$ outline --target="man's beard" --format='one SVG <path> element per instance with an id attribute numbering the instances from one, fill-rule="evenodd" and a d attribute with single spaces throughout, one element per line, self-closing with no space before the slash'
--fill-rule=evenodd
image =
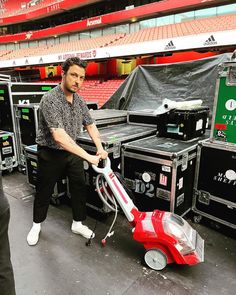
<path id="1" fill-rule="evenodd" d="M 66 86 L 65 85 L 66 90 L 71 93 L 76 93 L 78 91 L 74 90 L 73 90 L 69 88 Z"/>

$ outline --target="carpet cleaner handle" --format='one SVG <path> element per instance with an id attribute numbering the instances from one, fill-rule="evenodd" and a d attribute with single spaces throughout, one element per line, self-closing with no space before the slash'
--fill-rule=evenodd
<path id="1" fill-rule="evenodd" d="M 106 162 L 104 163 L 104 167 L 102 168 L 99 167 L 93 164 L 92 165 L 93 169 L 98 173 L 100 174 L 104 174 L 108 171 L 111 170 L 111 162 L 108 156 L 107 158 L 102 161 Z"/>

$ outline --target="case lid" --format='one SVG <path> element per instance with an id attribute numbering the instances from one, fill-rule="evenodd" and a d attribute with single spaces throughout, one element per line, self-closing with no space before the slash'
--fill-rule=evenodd
<path id="1" fill-rule="evenodd" d="M 0 134 L 1 138 L 3 136 L 12 136 L 14 133 L 8 131 L 2 130 L 0 130 Z"/>
<path id="2" fill-rule="evenodd" d="M 200 107 L 188 108 L 174 109 L 170 111 L 170 113 L 187 114 L 193 114 L 205 112 L 209 112 L 209 107 L 207 106 L 198 106 Z"/>
<path id="3" fill-rule="evenodd" d="M 199 141 L 199 145 L 200 145 L 217 149 L 236 152 L 236 144 L 229 143 L 221 141 L 214 141 L 214 139 L 209 138 L 209 139 L 201 141 Z"/>
<path id="4" fill-rule="evenodd" d="M 100 136 L 102 143 L 109 144 L 111 144 L 134 139 L 138 137 L 146 136 L 148 135 L 155 134 L 156 130 L 156 129 L 149 126 L 132 125 L 125 123 L 124 124 L 114 125 L 102 128 L 99 129 Z M 84 132 L 79 136 L 78 141 L 81 142 L 92 142 L 92 140 L 87 132 Z"/>
<path id="5" fill-rule="evenodd" d="M 33 145 L 27 146 L 25 146 L 25 150 L 31 152 L 37 153 L 37 144 Z"/>
<path id="6" fill-rule="evenodd" d="M 127 111 L 123 110 L 109 109 L 101 109 L 97 110 L 91 110 L 90 113 L 92 118 L 96 121 L 101 120 L 112 119 L 122 117 L 127 117 Z"/>
<path id="7" fill-rule="evenodd" d="M 144 152 L 144 151 L 155 154 L 159 154 L 171 156 L 175 155 L 178 156 L 186 152 L 193 150 L 197 147 L 199 140 L 202 139 L 207 138 L 206 136 L 202 136 L 202 137 L 187 141 L 183 141 L 175 139 L 153 136 L 149 136 L 151 137 L 148 137 L 133 141 L 129 143 L 124 144 L 123 146 L 125 150 L 130 150 L 130 149 Z"/>

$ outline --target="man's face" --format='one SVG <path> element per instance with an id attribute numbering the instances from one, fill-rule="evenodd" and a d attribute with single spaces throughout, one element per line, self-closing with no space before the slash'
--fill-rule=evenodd
<path id="1" fill-rule="evenodd" d="M 74 65 L 70 67 L 66 73 L 63 72 L 62 79 L 62 81 L 66 90 L 72 93 L 76 93 L 81 87 L 85 78 L 85 69 L 76 65 Z"/>

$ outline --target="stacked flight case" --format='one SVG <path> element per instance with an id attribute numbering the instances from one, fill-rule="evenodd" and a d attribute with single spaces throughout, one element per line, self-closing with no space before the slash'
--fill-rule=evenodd
<path id="1" fill-rule="evenodd" d="M 192 199 L 197 150 L 197 146 L 199 138 L 189 141 L 182 141 L 170 138 L 166 138 L 158 137 L 154 135 L 146 138 L 133 141 L 122 146 L 122 175 L 135 196 L 134 204 L 142 211 L 152 211 L 158 209 L 173 212 L 179 215 L 184 216 L 192 207 Z M 203 137 L 208 138 L 207 135 Z"/>
<path id="2" fill-rule="evenodd" d="M 14 133 L 0 130 L 0 171 L 6 170 L 11 171 L 18 165 L 17 158 L 16 146 L 15 141 Z"/>
<path id="3" fill-rule="evenodd" d="M 219 76 L 216 85 L 216 89 L 214 105 L 212 130 L 211 137 L 215 143 L 216 142 L 230 144 L 232 148 L 236 146 L 236 61 L 234 62 L 226 62 L 220 66 Z"/>
<path id="4" fill-rule="evenodd" d="M 236 229 L 236 148 L 230 148 L 226 145 L 217 144 L 209 140 L 199 144 L 198 149 L 198 161 L 196 171 L 197 171 L 196 178 L 194 198 L 193 211 L 201 216 Z"/>
<path id="5" fill-rule="evenodd" d="M 19 159 L 19 170 L 24 169 L 25 169 L 26 165 L 26 161 L 25 157 L 24 148 L 27 146 L 33 145 L 37 142 L 35 142 L 36 136 L 36 132 L 38 128 L 38 114 L 39 104 L 20 105 L 18 104 L 19 105 L 14 105 L 14 110 L 16 121 L 16 134 L 18 151 Z"/>
<path id="6" fill-rule="evenodd" d="M 9 85 L 4 82 L 0 82 L 0 129 L 3 130 L 11 132 L 14 132 L 14 122 L 13 118 L 14 118 L 12 106 L 12 101 L 9 92 L 10 91 L 8 86 Z"/>
<path id="7" fill-rule="evenodd" d="M 157 130 L 158 136 L 162 137 L 166 137 L 188 141 L 189 140 L 202 136 L 205 132 L 208 127 L 209 107 L 203 106 L 198 107 L 182 109 L 173 109 L 166 113 L 157 116 Z"/>
<path id="8" fill-rule="evenodd" d="M 101 109 L 97 110 L 94 110 L 90 111 L 90 113 L 97 127 L 99 128 L 117 124 L 126 123 L 127 121 L 127 111 L 123 110 L 109 109 Z"/>
<path id="9" fill-rule="evenodd" d="M 221 64 L 216 87 L 213 120 L 210 139 L 204 142 L 200 142 L 198 149 L 196 175 L 194 189 L 194 197 L 193 210 L 196 214 L 196 221 L 200 217 L 204 217 L 219 226 L 221 225 L 236 229 L 236 61 L 232 61 Z"/>
<path id="10" fill-rule="evenodd" d="M 87 101 L 86 103 L 89 110 L 98 110 L 99 107 L 97 102 L 95 102 Z"/>
<path id="11" fill-rule="evenodd" d="M 16 117 L 16 113 L 14 111 L 14 105 L 21 105 L 27 107 L 27 105 L 35 104 L 39 103 L 44 93 L 50 90 L 58 84 L 54 83 L 48 83 L 50 84 L 42 83 L 30 83 L 12 82 L 10 76 L 0 74 L 0 129 L 14 133 L 16 145 L 18 167 L 19 171 L 25 171 L 25 161 L 22 147 L 29 144 L 34 144 L 35 139 L 34 142 L 30 141 L 31 137 L 30 132 L 26 135 L 21 134 L 22 131 L 19 128 L 19 121 Z M 24 140 L 21 139 L 21 135 L 24 136 Z M 25 118 L 27 118 L 27 114 L 25 114 Z M 27 142 L 24 145 L 23 141 Z M 24 127 L 24 132 L 26 131 Z"/>
<path id="12" fill-rule="evenodd" d="M 105 127 L 99 129 L 102 144 L 104 148 L 108 153 L 108 155 L 111 161 L 111 166 L 114 172 L 121 172 L 121 147 L 124 143 L 140 138 L 147 137 L 156 133 L 156 129 L 151 127 L 145 126 L 132 125 L 125 123 L 121 124 L 112 125 Z M 105 213 L 110 212 L 110 209 L 107 208 L 100 199 L 95 189 L 95 183 L 97 174 L 88 163 L 84 160 L 84 167 L 86 183 L 88 186 L 88 196 L 87 203 L 88 207 L 92 208 L 98 212 Z M 96 153 L 96 148 L 90 137 L 87 132 L 83 132 L 78 139 L 78 144 L 85 150 L 89 153 L 94 154 Z"/>
<path id="13" fill-rule="evenodd" d="M 47 84 L 45 83 L 42 84 L 38 83 L 31 83 L 25 82 L 27 83 L 12 82 L 10 75 L 7 79 L 3 79 L 0 73 L 0 129 L 16 133 L 15 118 L 14 110 L 13 109 L 13 105 L 24 105 L 35 104 L 39 103 L 44 93 L 50 90 L 58 84 L 52 83 Z"/>
<path id="14" fill-rule="evenodd" d="M 127 122 L 130 124 L 132 124 L 144 126 L 151 126 L 156 128 L 157 124 L 157 116 L 153 110 L 147 109 L 143 109 L 145 110 L 133 111 L 128 111 L 127 116 Z"/>
<path id="15" fill-rule="evenodd" d="M 25 147 L 26 170 L 27 180 L 27 181 L 31 187 L 35 188 L 36 187 L 37 177 L 37 168 L 38 162 L 37 149 L 37 145 L 31 145 Z M 62 179 L 58 181 L 54 188 L 54 191 L 52 195 L 51 202 L 56 205 L 60 205 L 60 197 L 62 197 L 66 196 L 67 192 L 67 183 L 66 178 L 62 178 Z"/>

